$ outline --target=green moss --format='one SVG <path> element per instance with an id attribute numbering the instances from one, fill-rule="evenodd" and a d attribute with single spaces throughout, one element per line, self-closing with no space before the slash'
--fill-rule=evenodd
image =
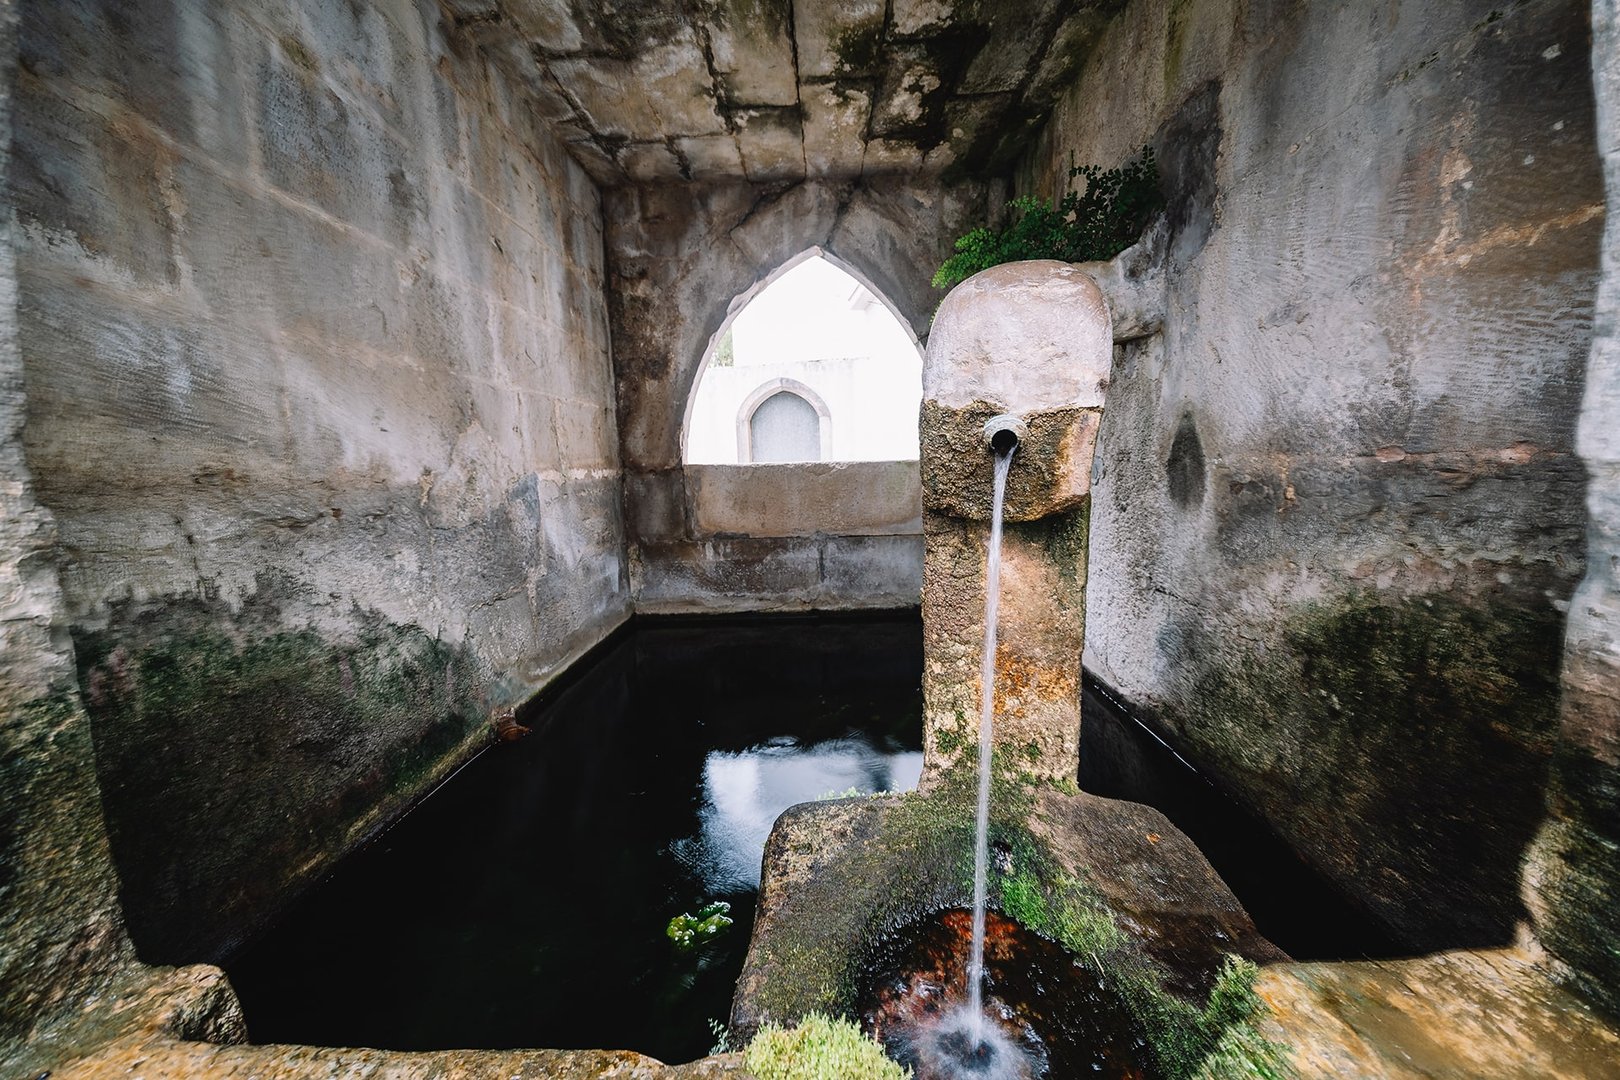
<path id="1" fill-rule="evenodd" d="M 1102 896 L 1084 881 L 1057 871 L 1048 854 L 1031 835 L 1023 833 L 1002 837 L 1000 846 L 1010 852 L 1011 870 L 996 877 L 1001 911 L 1028 929 L 1055 941 L 1089 964 L 1120 999 L 1140 1026 L 1158 1072 L 1169 1080 L 1189 1080 L 1194 1077 L 1279 1077 L 1287 1056 L 1283 1048 L 1265 1041 L 1252 1026 L 1265 1008 L 1253 989 L 1258 970 L 1252 962 L 1230 954 L 1223 962 L 1206 1001 L 1198 1006 L 1166 991 L 1164 974 L 1118 926 Z M 1246 1062 L 1249 1072 L 1235 1071 Z"/>
<path id="2" fill-rule="evenodd" d="M 1068 584 L 1084 586 L 1088 563 L 1090 500 L 1088 496 L 1080 509 L 1050 518 L 1043 545 L 1063 581 Z"/>
<path id="3" fill-rule="evenodd" d="M 1620 841 L 1612 811 L 1589 818 L 1580 813 L 1580 803 L 1560 798 L 1565 816 L 1552 817 L 1543 825 L 1528 861 L 1542 901 L 1537 924 L 1537 938 L 1570 967 L 1569 980 L 1573 988 L 1613 1016 L 1620 1016 L 1620 902 Z M 1572 782 L 1567 761 L 1560 772 L 1560 796 Z M 1611 786 L 1614 770 L 1588 758 L 1589 766 L 1609 773 Z M 1608 805 L 1620 805 L 1620 796 Z"/>
<path id="4" fill-rule="evenodd" d="M 1288 1049 L 1284 1046 L 1264 1039 L 1251 1024 L 1233 1025 L 1224 1031 L 1215 1047 L 1199 1066 L 1192 1080 L 1287 1080 L 1296 1074 L 1289 1063 Z"/>
<path id="5" fill-rule="evenodd" d="M 916 920 L 922 913 L 965 905 L 971 897 L 977 780 L 973 769 L 964 765 L 938 778 L 929 794 L 877 797 L 844 806 L 813 804 L 789 810 L 778 826 L 792 833 L 794 816 L 819 813 L 847 815 L 852 832 L 836 852 L 811 852 L 809 876 L 815 887 L 791 890 L 775 920 L 775 931 L 758 943 L 758 965 L 768 974 L 754 996 L 755 1012 L 764 1017 L 792 1019 L 814 1008 L 836 1015 L 853 1010 L 863 949 Z M 992 769 L 991 842 L 1000 846 L 1029 843 L 1024 821 L 1034 804 L 1035 789 Z"/>
<path id="6" fill-rule="evenodd" d="M 1163 67 L 1163 82 L 1167 92 L 1175 89 L 1180 75 L 1186 42 L 1188 10 L 1191 6 L 1191 0 L 1172 0 L 1168 14 L 1166 33 L 1166 45 Z"/>
<path id="7" fill-rule="evenodd" d="M 1201 614 L 1160 635 L 1172 645 L 1165 659 L 1195 672 L 1194 690 L 1164 714 L 1192 757 L 1274 824 L 1308 860 L 1358 895 L 1412 948 L 1461 940 L 1510 940 L 1524 914 L 1515 883 L 1525 849 L 1544 813 L 1549 762 L 1555 742 L 1563 618 L 1542 595 L 1482 599 L 1449 594 L 1393 598 L 1370 590 L 1298 607 L 1272 626 L 1208 625 Z M 1270 646 L 1263 652 L 1246 644 L 1256 639 Z"/>
<path id="8" fill-rule="evenodd" d="M 125 908 L 138 946 L 155 962 L 194 960 L 227 948 L 235 936 L 275 910 L 289 891 L 350 847 L 488 737 L 476 661 L 417 627 L 366 618 L 348 640 L 332 640 L 312 630 L 261 630 L 276 620 L 179 603 L 139 613 L 101 633 L 75 635 L 113 853 L 122 877 Z"/>
<path id="9" fill-rule="evenodd" d="M 690 951 L 720 936 L 734 924 L 729 916 L 730 904 L 724 901 L 716 901 L 701 908 L 696 915 L 684 912 L 672 918 L 666 926 L 666 935 L 680 951 Z"/>
<path id="10" fill-rule="evenodd" d="M 1056 941 L 1078 956 L 1095 958 L 1123 944 L 1125 939 L 1105 907 L 1082 882 L 1067 876 L 1059 876 L 1048 885 L 1026 867 L 1021 867 L 999 879 L 1001 911 L 1024 926 Z"/>
<path id="11" fill-rule="evenodd" d="M 887 1057 L 878 1043 L 864 1035 L 854 1023 L 812 1011 L 792 1030 L 769 1024 L 761 1029 L 750 1042 L 744 1054 L 745 1067 L 760 1080 L 907 1080 L 912 1073 Z"/>

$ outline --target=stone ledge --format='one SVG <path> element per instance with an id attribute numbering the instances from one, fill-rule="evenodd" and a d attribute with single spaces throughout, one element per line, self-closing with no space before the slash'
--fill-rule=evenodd
<path id="1" fill-rule="evenodd" d="M 739 1054 L 727 1054 L 673 1067 L 635 1052 L 606 1050 L 456 1050 L 416 1052 L 281 1045 L 250 1045 L 236 999 L 222 971 L 200 965 L 186 968 L 134 968 L 118 988 L 88 1003 L 78 1015 L 10 1052 L 0 1051 L 0 1072 L 31 1078 L 47 1074 L 54 1080 L 184 1080 L 188 1078 L 237 1078 L 243 1080 L 314 1080 L 318 1078 L 412 1080 L 706 1080 L 721 1077 L 747 1077 Z"/>
<path id="2" fill-rule="evenodd" d="M 1572 994 L 1557 984 L 1545 959 L 1528 947 L 1482 951 L 1456 951 L 1403 960 L 1342 963 L 1278 964 L 1263 970 L 1255 988 L 1274 1014 L 1262 1026 L 1262 1034 L 1291 1048 L 1292 1064 L 1302 1077 L 1357 1077 L 1393 1080 L 1454 1076 L 1509 1079 L 1523 1077 L 1610 1078 L 1620 1075 L 1620 1035 Z"/>

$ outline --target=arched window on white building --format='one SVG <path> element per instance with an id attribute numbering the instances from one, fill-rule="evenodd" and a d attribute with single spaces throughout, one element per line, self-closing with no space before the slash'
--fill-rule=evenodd
<path id="1" fill-rule="evenodd" d="M 764 383 L 744 399 L 737 416 L 737 438 L 738 460 L 743 463 L 771 463 L 817 461 L 827 460 L 832 440 L 830 413 L 820 396 L 803 384 L 787 378 L 776 378 Z"/>
<path id="2" fill-rule="evenodd" d="M 921 354 L 912 335 L 886 304 L 850 274 L 814 252 L 776 275 L 753 295 L 719 335 L 693 389 L 683 441 L 685 462 L 696 464 L 772 463 L 802 461 L 875 461 L 915 459 L 918 455 L 917 420 L 921 397 Z"/>

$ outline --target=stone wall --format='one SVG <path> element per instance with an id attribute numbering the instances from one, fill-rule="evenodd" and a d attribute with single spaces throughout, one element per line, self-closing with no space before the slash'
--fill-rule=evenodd
<path id="1" fill-rule="evenodd" d="M 1555 737 L 1565 611 L 1584 562 L 1586 473 L 1572 448 L 1588 350 L 1604 207 L 1594 139 L 1586 5 L 1580 0 L 1352 5 L 1134 0 L 1111 25 L 1020 170 L 1022 190 L 1055 194 L 1072 164 L 1114 165 L 1153 144 L 1168 197 L 1166 317 L 1157 332 L 1120 334 L 1095 471 L 1086 656 L 1087 666 L 1410 948 L 1506 942 L 1523 914 L 1516 874 L 1542 814 Z"/>
<path id="2" fill-rule="evenodd" d="M 110 976 L 133 956 L 122 927 L 95 779 L 89 721 L 77 700 L 72 650 L 62 620 L 62 596 L 52 555 L 56 529 L 49 513 L 38 501 L 22 447 L 26 402 L 17 320 L 16 220 L 8 200 L 0 205 L 0 800 L 0 1052 L 25 1037 L 38 1019 L 77 1008 L 84 995 L 105 987 Z M 10 176 L 17 45 L 15 8 L 0 4 L 0 177 Z"/>
<path id="3" fill-rule="evenodd" d="M 916 605 L 923 571 L 917 463 L 861 463 L 806 473 L 806 466 L 682 467 L 681 434 L 687 403 L 711 344 L 752 293 L 809 250 L 819 252 L 859 278 L 923 339 L 941 294 L 928 283 L 957 236 L 982 221 L 1001 201 L 998 187 L 976 183 L 943 185 L 887 176 L 838 182 L 673 184 L 613 189 L 605 197 L 610 304 L 633 587 L 639 611 L 832 609 Z M 716 484 L 741 505 L 780 509 L 782 517 L 753 515 L 757 529 L 714 528 Z M 792 493 L 813 490 L 818 521 L 803 527 L 809 508 L 790 505 Z"/>
<path id="4" fill-rule="evenodd" d="M 13 185 L 18 221 L 19 317 L 27 395 L 23 440 L 38 499 L 57 520 L 63 605 L 53 643 L 73 648 L 127 921 L 143 960 L 168 962 L 219 957 L 332 861 L 489 737 L 489 711 L 521 700 L 628 615 L 598 192 L 479 54 L 449 41 L 429 0 L 278 4 L 27 0 L 21 4 Z"/>
<path id="5" fill-rule="evenodd" d="M 1526 867 L 1527 897 L 1540 939 L 1570 966 L 1578 986 L 1620 1016 L 1620 6 L 1613 0 L 1595 0 L 1593 58 L 1598 119 L 1597 138 L 1607 180 L 1608 212 L 1595 332 L 1575 445 L 1590 475 L 1588 490 L 1587 573 L 1571 602 L 1564 656 L 1562 709 L 1550 810 Z"/>

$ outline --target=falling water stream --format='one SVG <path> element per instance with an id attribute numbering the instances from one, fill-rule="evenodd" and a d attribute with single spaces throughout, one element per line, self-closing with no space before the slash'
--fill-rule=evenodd
<path id="1" fill-rule="evenodd" d="M 1004 451 L 998 451 L 995 462 L 991 525 L 987 557 L 984 642 L 981 666 L 981 710 L 979 732 L 978 795 L 976 819 L 972 939 L 968 970 L 969 1012 L 973 1044 L 983 1047 L 985 1031 L 983 1011 L 984 953 L 989 801 L 991 768 L 1002 524 L 1004 495 L 1010 464 L 1016 448 L 1016 443 Z"/>

